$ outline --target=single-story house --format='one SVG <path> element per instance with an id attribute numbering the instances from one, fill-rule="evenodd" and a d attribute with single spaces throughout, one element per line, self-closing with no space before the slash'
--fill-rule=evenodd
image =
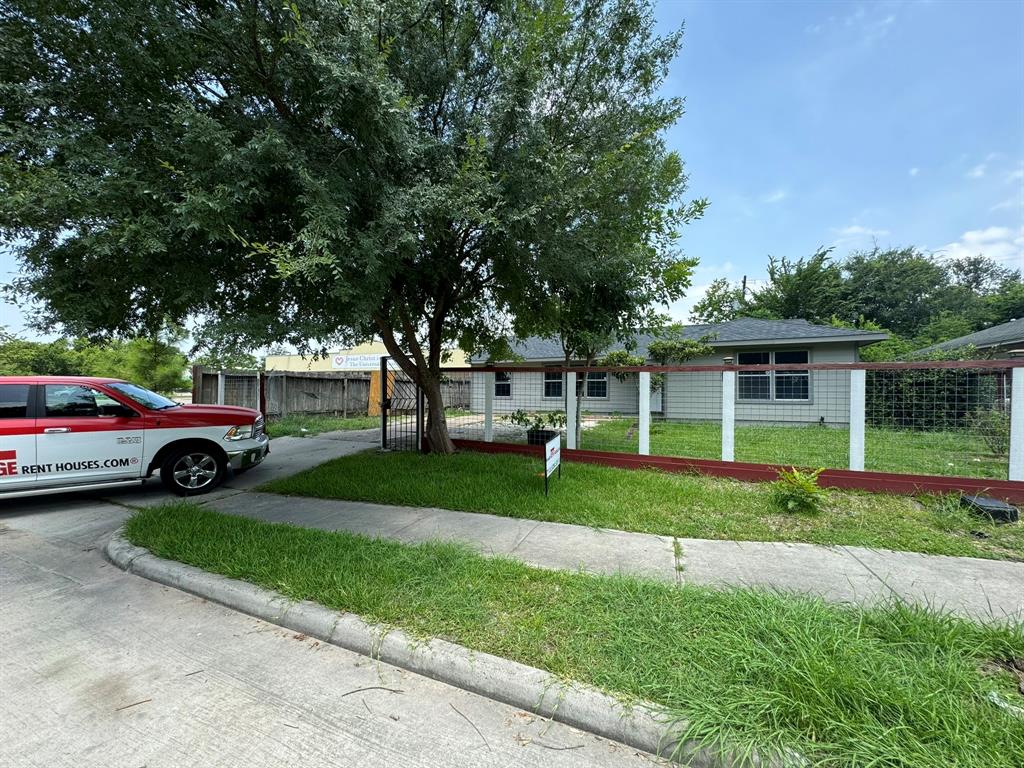
<path id="1" fill-rule="evenodd" d="M 804 320 L 767 320 L 742 318 L 726 322 L 685 327 L 685 338 L 702 339 L 715 350 L 712 355 L 688 361 L 689 366 L 722 365 L 727 358 L 738 365 L 830 363 L 858 362 L 860 347 L 886 339 L 888 334 L 812 324 Z M 794 371 L 738 373 L 736 388 L 736 421 L 745 422 L 846 424 L 849 416 L 849 373 L 845 371 Z M 651 394 L 651 412 L 658 418 L 686 421 L 716 421 L 721 413 L 721 372 L 666 373 L 663 385 Z M 493 377 L 493 410 L 498 416 L 518 410 L 533 412 L 565 410 L 564 375 L 559 371 L 545 372 L 498 372 Z M 582 389 L 581 408 L 585 414 L 637 414 L 638 410 L 638 376 L 617 377 L 604 372 L 590 372 Z M 517 359 L 507 365 L 550 366 L 555 370 L 565 363 L 559 340 L 533 337 L 512 344 Z M 471 411 L 483 413 L 488 376 L 472 374 Z M 639 335 L 633 354 L 647 358 L 647 346 L 653 336 Z M 483 358 L 473 358 L 470 365 L 477 367 L 487 364 Z M 607 351 L 623 348 L 620 344 Z"/>
<path id="2" fill-rule="evenodd" d="M 908 357 L 913 358 L 941 351 L 952 351 L 972 346 L 977 350 L 975 357 L 991 359 L 1004 357 L 1015 351 L 1024 352 L 1024 319 L 1017 319 L 943 342 L 913 352 Z"/>

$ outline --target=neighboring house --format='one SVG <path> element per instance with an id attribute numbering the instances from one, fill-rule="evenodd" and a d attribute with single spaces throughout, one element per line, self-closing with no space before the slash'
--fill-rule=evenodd
<path id="1" fill-rule="evenodd" d="M 335 351 L 320 357 L 295 354 L 268 355 L 265 360 L 265 370 L 270 371 L 288 371 L 303 372 L 326 371 L 379 371 L 381 357 L 390 355 L 381 341 L 374 341 L 351 348 Z M 455 349 L 450 352 L 450 356 L 443 366 L 445 368 L 459 368 L 468 365 L 462 350 Z"/>
<path id="2" fill-rule="evenodd" d="M 970 346 L 974 347 L 973 358 L 993 358 L 1004 357 L 1015 351 L 1024 351 L 1024 319 L 1016 319 L 1009 322 L 987 328 L 983 330 L 924 348 L 908 354 L 909 358 L 925 356 L 937 352 L 950 352 Z"/>
<path id="3" fill-rule="evenodd" d="M 707 343 L 716 350 L 713 355 L 689 361 L 686 365 L 722 365 L 725 357 L 740 365 L 857 362 L 860 347 L 886 339 L 888 334 L 812 324 L 804 320 L 764 320 L 743 318 L 718 324 L 688 326 L 682 330 L 685 337 L 695 339 L 709 337 Z M 849 374 L 845 371 L 799 371 L 742 372 L 737 376 L 736 419 L 741 422 L 784 422 L 842 424 L 849 422 Z M 721 414 L 721 372 L 666 373 L 664 387 L 651 395 L 651 411 L 658 417 L 676 420 L 716 420 Z M 494 383 L 494 413 L 505 414 L 516 410 L 537 411 L 563 410 L 565 406 L 564 375 L 555 369 L 550 373 L 495 373 Z M 623 380 L 604 372 L 589 372 L 583 389 L 581 409 L 590 414 L 636 414 L 638 410 L 638 377 L 629 375 Z M 512 345 L 518 359 L 511 365 L 564 367 L 564 357 L 559 340 L 532 337 Z M 471 407 L 474 412 L 483 412 L 486 376 L 473 374 Z M 651 336 L 640 335 L 633 354 L 646 357 Z M 477 357 L 470 363 L 479 368 L 487 361 Z M 607 351 L 623 348 L 618 344 Z"/>

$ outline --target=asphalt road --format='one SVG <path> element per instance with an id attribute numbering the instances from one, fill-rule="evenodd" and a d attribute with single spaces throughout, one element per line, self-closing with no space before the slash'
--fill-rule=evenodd
<path id="1" fill-rule="evenodd" d="M 94 493 L 0 502 L 0 765 L 57 767 L 261 766 L 651 766 L 663 762 L 621 745 L 348 652 L 125 573 L 103 560 L 102 545 L 136 506 L 169 498 L 155 483 L 141 489 L 117 492 L 107 500 Z M 276 446 L 270 463 L 236 479 L 221 494 L 236 493 L 271 476 L 359 448 L 309 439 Z"/>

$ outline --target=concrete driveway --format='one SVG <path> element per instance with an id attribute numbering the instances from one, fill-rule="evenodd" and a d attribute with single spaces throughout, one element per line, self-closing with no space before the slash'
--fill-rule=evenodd
<path id="1" fill-rule="evenodd" d="M 159 503 L 170 498 L 156 482 L 140 489 L 108 495 L 84 494 L 0 502 L 0 701 L 0 766 L 255 766 L 650 766 L 661 761 L 619 745 L 486 699 L 307 638 L 122 572 L 102 559 L 102 544 L 132 511 L 126 505 Z M 236 478 L 217 493 L 222 497 L 342 454 L 365 449 L 366 442 L 277 439 L 268 463 Z"/>

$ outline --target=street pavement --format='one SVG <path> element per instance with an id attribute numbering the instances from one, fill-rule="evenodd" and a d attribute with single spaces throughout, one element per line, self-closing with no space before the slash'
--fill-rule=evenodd
<path id="1" fill-rule="evenodd" d="M 158 503 L 171 497 L 152 481 L 140 490 L 120 490 L 105 499 L 96 493 L 0 502 L 0 766 L 148 767 L 275 766 L 582 766 L 648 767 L 662 762 L 618 744 L 317 641 L 121 571 L 103 559 L 102 548 L 110 534 L 130 515 L 130 505 Z M 236 478 L 216 493 L 222 500 L 279 474 L 289 474 L 337 455 L 367 448 L 365 443 L 280 438 L 266 464 Z"/>

